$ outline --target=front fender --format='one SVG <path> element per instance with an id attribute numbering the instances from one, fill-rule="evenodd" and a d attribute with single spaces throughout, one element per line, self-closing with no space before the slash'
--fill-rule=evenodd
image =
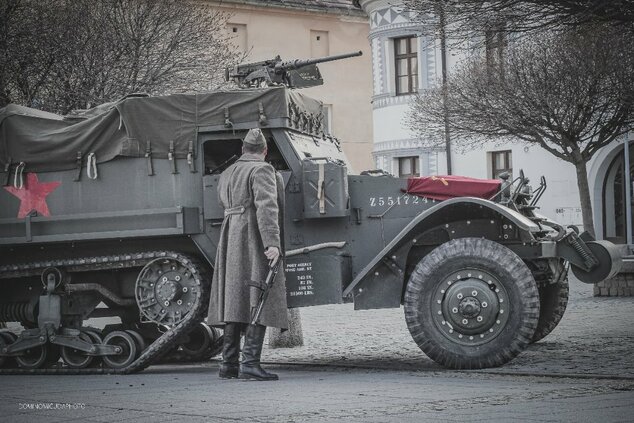
<path id="1" fill-rule="evenodd" d="M 371 260 L 345 289 L 342 295 L 346 296 L 353 294 L 355 298 L 355 308 L 368 308 L 399 307 L 401 300 L 401 296 L 405 273 L 405 267 L 408 253 L 415 241 L 415 237 L 430 228 L 443 224 L 480 218 L 497 219 L 509 224 L 515 225 L 519 231 L 524 242 L 532 240 L 532 233 L 539 232 L 544 230 L 531 220 L 517 212 L 492 201 L 470 197 L 460 197 L 444 201 L 428 209 L 417 216 L 378 254 Z"/>

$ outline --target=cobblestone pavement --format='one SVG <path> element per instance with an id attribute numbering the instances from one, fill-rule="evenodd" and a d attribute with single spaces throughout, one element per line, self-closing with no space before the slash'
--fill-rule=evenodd
<path id="1" fill-rule="evenodd" d="M 502 367 L 481 371 L 492 373 L 565 374 L 605 375 L 634 377 L 634 297 L 593 297 L 593 286 L 570 279 L 570 298 L 567 310 L 559 326 L 543 340 L 532 345 L 511 362 Z M 391 309 L 354 311 L 351 304 L 311 307 L 300 310 L 306 346 L 291 349 L 265 350 L 264 357 L 267 361 L 280 363 L 343 364 L 380 368 L 416 370 L 443 370 L 424 355 L 411 338 L 405 323 L 403 309 Z"/>
<path id="2" fill-rule="evenodd" d="M 453 371 L 442 369 L 423 355 L 410 338 L 401 310 L 354 311 L 351 305 L 313 307 L 301 310 L 306 346 L 292 349 L 265 349 L 264 356 L 269 368 L 280 373 L 281 381 L 256 383 L 217 379 L 218 361 L 189 365 L 155 365 L 143 373 L 127 376 L 0 376 L 0 421 L 19 422 L 221 422 L 227 421 L 268 422 L 504 422 L 515 420 L 533 422 L 631 422 L 634 409 L 634 298 L 593 298 L 592 287 L 573 282 L 569 308 L 560 326 L 548 337 L 534 345 L 509 364 L 499 368 L 480 371 Z"/>

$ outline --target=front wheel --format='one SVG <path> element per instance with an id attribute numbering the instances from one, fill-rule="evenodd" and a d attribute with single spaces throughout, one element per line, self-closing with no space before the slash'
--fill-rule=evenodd
<path id="1" fill-rule="evenodd" d="M 489 240 L 477 238 L 460 238 L 443 244 L 435 249 L 418 263 L 407 284 L 404 302 L 405 316 L 408 328 L 414 340 L 425 354 L 443 366 L 456 369 L 474 369 L 499 366 L 513 359 L 531 342 L 538 322 L 540 305 L 537 287 L 529 268 L 515 253 L 502 245 Z"/>

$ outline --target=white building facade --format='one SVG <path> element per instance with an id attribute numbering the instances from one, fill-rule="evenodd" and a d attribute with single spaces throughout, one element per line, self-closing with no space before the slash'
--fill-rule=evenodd
<path id="1" fill-rule="evenodd" d="M 359 4 L 370 17 L 369 40 L 372 52 L 373 76 L 374 162 L 378 168 L 400 177 L 447 174 L 447 160 L 445 151 L 422 149 L 420 139 L 408 129 L 405 121 L 415 95 L 440 83 L 442 74 L 440 42 L 432 36 L 433 32 L 413 20 L 409 12 L 398 6 L 400 2 L 393 0 L 358 0 Z M 563 224 L 582 225 L 581 210 L 574 166 L 557 158 L 536 146 L 528 146 L 519 142 L 504 144 L 490 142 L 482 144 L 479 149 L 467 151 L 451 151 L 452 174 L 481 178 L 495 178 L 503 171 L 509 171 L 516 178 L 522 168 L 534 187 L 538 186 L 541 175 L 546 177 L 548 188 L 540 203 L 541 213 Z M 631 208 L 626 200 L 623 172 L 625 165 L 623 140 L 605 147 L 588 165 L 589 179 L 597 237 L 625 243 L 632 228 L 625 216 L 631 215 Z M 466 52 L 447 49 L 447 67 L 449 74 Z"/>

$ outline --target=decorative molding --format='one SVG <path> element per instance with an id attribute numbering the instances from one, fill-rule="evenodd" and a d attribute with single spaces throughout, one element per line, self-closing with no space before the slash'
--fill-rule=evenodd
<path id="1" fill-rule="evenodd" d="M 413 13 L 397 7 L 385 7 L 387 8 L 378 9 L 370 12 L 370 24 L 371 28 L 383 27 L 389 25 L 408 23 L 414 15 Z"/>
<path id="2" fill-rule="evenodd" d="M 402 155 L 403 150 L 414 150 L 419 153 L 442 152 L 446 150 L 426 147 L 422 147 L 419 138 L 408 138 L 406 139 L 401 139 L 378 142 L 374 144 L 374 148 L 373 155 L 382 154 L 389 152 L 396 152 Z"/>
<path id="3" fill-rule="evenodd" d="M 385 61 L 383 57 L 383 51 L 381 43 L 378 39 L 372 39 L 371 42 L 372 55 L 373 69 L 373 79 L 374 85 L 373 87 L 374 95 L 379 95 L 385 92 L 384 77 L 384 68 Z"/>
<path id="4" fill-rule="evenodd" d="M 399 95 L 397 96 L 393 94 L 389 93 L 384 93 L 372 97 L 372 101 L 373 109 L 375 110 L 387 107 L 394 106 L 409 105 L 413 99 L 416 94 Z M 424 91 L 420 90 L 419 89 L 419 93 Z"/>

